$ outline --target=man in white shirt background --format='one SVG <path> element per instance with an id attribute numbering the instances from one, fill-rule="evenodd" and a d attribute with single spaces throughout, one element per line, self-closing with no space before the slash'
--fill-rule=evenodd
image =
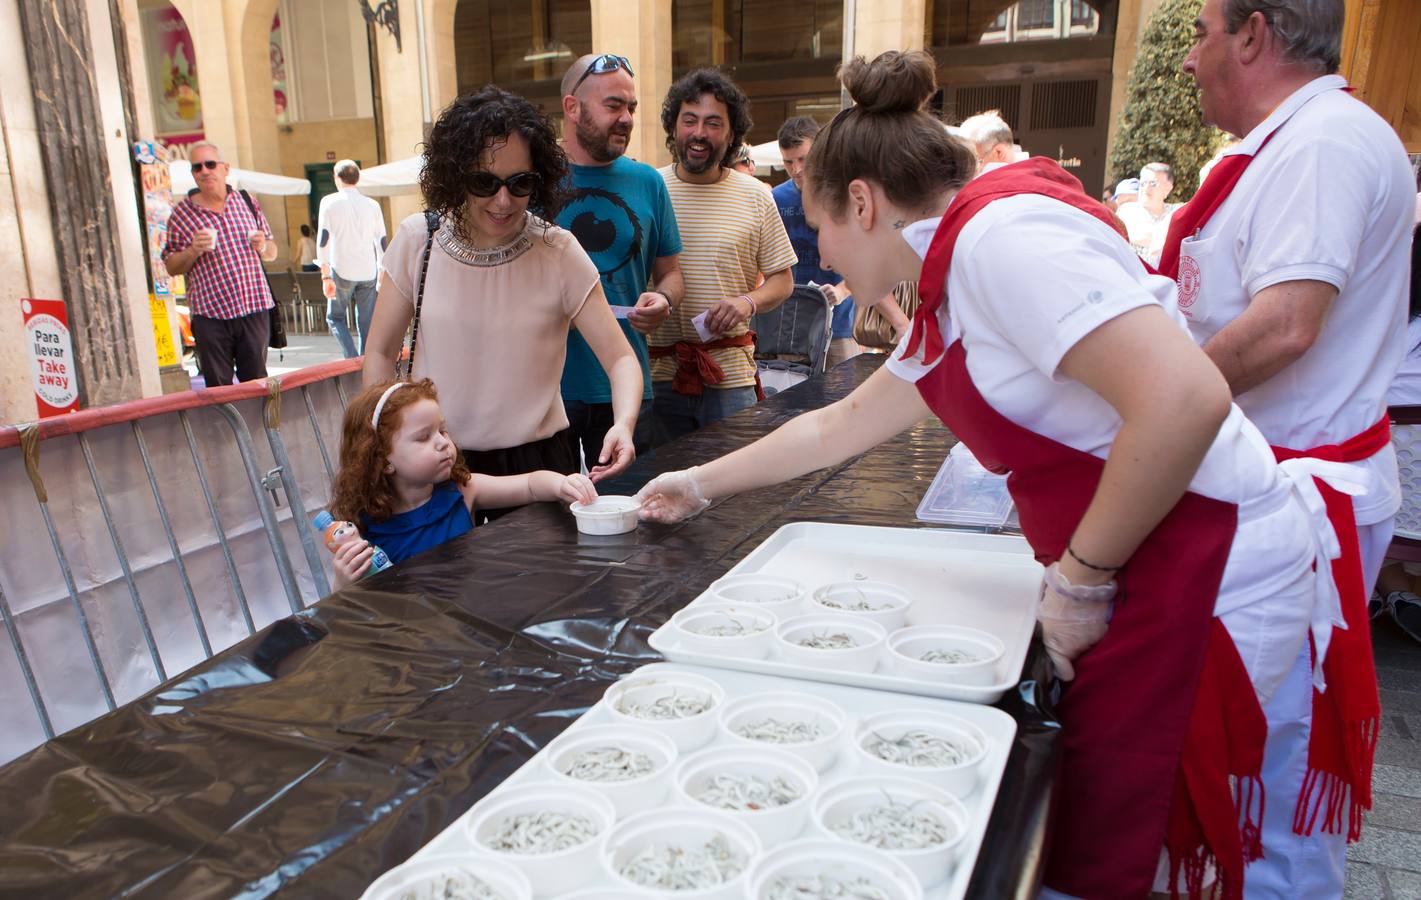
<path id="1" fill-rule="evenodd" d="M 1117 210 L 1117 215 L 1126 226 L 1130 242 L 1138 254 L 1153 266 L 1158 262 L 1171 217 L 1178 204 L 1167 204 L 1166 200 L 1175 187 L 1172 168 L 1165 163 L 1151 162 L 1140 171 L 1140 192 L 1135 203 L 1122 204 Z"/>
<path id="2" fill-rule="evenodd" d="M 1383 118 L 1345 92 L 1339 69 L 1343 0 L 1207 0 L 1195 25 L 1196 41 L 1183 67 L 1199 87 L 1205 121 L 1243 139 L 1223 156 L 1194 201 L 1174 213 L 1174 231 L 1164 250 L 1160 268 L 1179 279 L 1178 300 L 1193 335 L 1223 372 L 1239 405 L 1280 455 L 1299 454 L 1351 461 L 1369 473 L 1370 492 L 1351 501 L 1357 532 L 1337 531 L 1340 542 L 1360 550 L 1360 580 L 1370 592 L 1391 536 L 1399 495 L 1396 456 L 1385 434 L 1385 394 L 1404 353 L 1410 237 L 1414 182 L 1400 139 Z M 1248 883 L 1247 896 L 1340 897 L 1343 892 L 1344 838 L 1355 837 L 1369 793 L 1372 757 L 1364 735 L 1377 726 L 1376 685 L 1362 593 L 1360 620 L 1347 593 L 1340 609 L 1348 625 L 1331 630 L 1325 693 L 1314 690 L 1311 659 L 1305 646 L 1284 686 L 1264 705 L 1272 737 L 1274 722 L 1297 721 L 1320 743 L 1355 740 L 1344 759 L 1265 753 L 1263 777 L 1268 796 L 1262 836 L 1263 854 L 1280 852 L 1298 861 L 1284 884 Z M 1209 217 L 1200 198 L 1222 201 Z M 1335 526 L 1348 512 L 1345 497 L 1338 516 L 1328 512 Z M 1338 589 L 1352 590 L 1352 575 Z"/>
<path id="3" fill-rule="evenodd" d="M 1016 161 L 1017 153 L 1012 132 L 1009 126 L 997 110 L 990 110 L 968 117 L 958 127 L 958 133 L 974 145 L 980 166 L 996 163 L 1010 163 Z"/>
<path id="4" fill-rule="evenodd" d="M 357 188 L 360 175 L 360 168 L 353 160 L 343 159 L 334 166 L 337 191 L 321 199 L 318 220 L 317 261 L 322 273 L 322 287 L 327 300 L 327 322 L 345 357 L 350 358 L 363 354 L 376 299 L 376 279 L 380 259 L 387 241 L 384 217 L 378 202 L 363 195 Z M 358 348 L 348 329 L 346 312 L 352 303 L 355 307 L 359 342 Z"/>

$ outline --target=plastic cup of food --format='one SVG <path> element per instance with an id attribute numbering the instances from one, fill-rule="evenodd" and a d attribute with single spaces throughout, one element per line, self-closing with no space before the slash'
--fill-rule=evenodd
<path id="1" fill-rule="evenodd" d="M 781 622 L 775 631 L 777 649 L 786 661 L 810 667 L 831 669 L 838 672 L 871 673 L 877 665 L 880 650 L 886 639 L 886 630 L 875 622 L 851 618 L 843 615 L 814 614 L 795 617 Z"/>
<path id="2" fill-rule="evenodd" d="M 610 799 L 619 818 L 657 806 L 663 801 L 670 787 L 670 772 L 678 756 L 675 744 L 669 737 L 648 729 L 621 725 L 596 725 L 578 729 L 554 740 L 549 746 L 545 759 L 554 779 L 560 783 L 589 787 Z"/>
<path id="3" fill-rule="evenodd" d="M 466 825 L 468 835 L 481 852 L 493 854 L 523 871 L 538 896 L 561 895 L 583 885 L 596 876 L 599 851 L 616 818 L 613 802 L 593 789 L 564 784 L 530 784 L 510 787 L 496 792 L 474 806 Z"/>
<path id="4" fill-rule="evenodd" d="M 579 501 L 571 503 L 570 508 L 575 518 L 579 532 L 591 535 L 607 535 L 627 533 L 637 528 L 640 505 L 634 497 L 617 495 L 603 495 L 590 504 Z"/>
<path id="5" fill-rule="evenodd" d="M 945 713 L 933 713 L 920 710 L 891 710 L 868 716 L 858 721 L 853 734 L 854 752 L 864 773 L 915 777 L 935 785 L 961 799 L 970 796 L 977 786 L 983 761 L 987 754 L 989 743 L 985 733 L 965 719 Z"/>
<path id="6" fill-rule="evenodd" d="M 726 575 L 709 586 L 709 597 L 713 602 L 737 605 L 751 605 L 770 612 L 782 620 L 802 613 L 806 587 L 799 582 L 787 577 L 755 573 Z"/>
<path id="7" fill-rule="evenodd" d="M 810 605 L 813 612 L 845 615 L 874 622 L 889 631 L 904 627 L 912 599 L 908 594 L 896 586 L 881 582 L 851 581 L 830 584 L 819 587 L 812 593 Z"/>
<path id="8" fill-rule="evenodd" d="M 806 839 L 781 845 L 766 852 L 753 865 L 748 876 L 748 897 L 754 900 L 773 900 L 778 897 L 867 896 L 881 896 L 890 900 L 922 900 L 924 894 L 922 885 L 912 871 L 900 860 L 864 846 L 828 839 Z"/>
<path id="9" fill-rule="evenodd" d="M 745 747 L 770 747 L 786 751 L 806 761 L 820 773 L 826 772 L 835 762 L 848 719 L 837 705 L 823 698 L 799 692 L 765 692 L 737 698 L 726 703 L 719 716 L 720 731 L 731 745 Z"/>
<path id="10" fill-rule="evenodd" d="M 894 666 L 901 675 L 918 679 L 986 686 L 996 683 L 998 668 L 1005 651 L 1004 643 L 995 636 L 980 630 L 956 626 L 912 626 L 893 632 L 888 639 L 888 645 Z"/>
<path id="11" fill-rule="evenodd" d="M 632 675 L 611 686 L 604 695 L 604 702 L 612 724 L 645 728 L 664 735 L 675 743 L 678 752 L 683 753 L 698 749 L 714 738 L 719 710 L 725 699 L 724 689 L 716 682 L 704 677 L 682 672 L 665 672 L 652 675 Z"/>
<path id="12" fill-rule="evenodd" d="M 529 880 L 516 866 L 494 857 L 471 854 L 440 854 L 409 861 L 388 871 L 370 885 L 362 895 L 361 900 L 432 900 L 448 895 L 475 896 L 480 884 L 505 900 L 531 900 L 533 893 Z"/>
<path id="13" fill-rule="evenodd" d="M 907 865 L 926 889 L 946 879 L 952 871 L 954 859 L 966 835 L 968 815 L 960 801 L 944 791 L 910 777 L 873 775 L 853 778 L 838 783 L 820 793 L 813 802 L 812 817 L 816 830 L 829 838 L 880 850 Z"/>
<path id="14" fill-rule="evenodd" d="M 739 900 L 743 896 L 744 878 L 752 860 L 762 852 L 762 842 L 751 827 L 728 813 L 703 809 L 667 808 L 640 813 L 615 825 L 600 852 L 604 870 L 613 881 L 623 887 L 623 894 L 713 900 Z"/>
<path id="15" fill-rule="evenodd" d="M 674 789 L 685 806 L 723 810 L 747 823 L 767 846 L 798 837 L 807 823 L 811 806 L 810 799 L 818 787 L 818 775 L 813 766 L 798 757 L 778 749 L 732 747 L 710 747 L 683 759 L 677 766 L 673 776 Z"/>
<path id="16" fill-rule="evenodd" d="M 217 229 L 209 227 L 196 229 L 196 233 L 206 235 L 210 237 L 215 248 L 215 244 L 217 236 Z"/>
<path id="17" fill-rule="evenodd" d="M 715 656 L 754 659 L 764 658 L 769 653 L 773 640 L 773 628 L 778 623 L 774 614 L 759 608 L 743 605 L 699 604 L 683 609 L 671 617 L 671 623 L 679 642 L 686 649 Z"/>

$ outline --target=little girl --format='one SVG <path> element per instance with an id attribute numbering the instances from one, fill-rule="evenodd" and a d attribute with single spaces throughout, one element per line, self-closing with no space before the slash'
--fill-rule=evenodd
<path id="1" fill-rule="evenodd" d="M 547 470 L 502 477 L 471 474 L 448 434 L 433 383 L 426 379 L 416 382 L 388 382 L 368 387 L 351 401 L 344 416 L 339 472 L 335 478 L 331 512 L 336 519 L 356 523 L 365 539 L 342 544 L 335 552 L 335 588 L 340 589 L 360 578 L 370 564 L 376 545 L 396 563 L 472 530 L 472 510 L 476 502 L 488 507 L 512 507 L 536 501 L 594 501 L 597 493 L 591 481 L 581 474 L 563 475 Z"/>

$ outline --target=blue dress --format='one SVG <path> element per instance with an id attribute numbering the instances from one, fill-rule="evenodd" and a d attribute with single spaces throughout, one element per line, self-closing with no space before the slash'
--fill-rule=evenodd
<path id="1" fill-rule="evenodd" d="M 471 516 L 457 485 L 451 480 L 435 486 L 430 499 L 420 506 L 378 522 L 362 516 L 361 531 L 366 539 L 380 548 L 397 564 L 428 549 L 444 543 L 473 529 Z"/>

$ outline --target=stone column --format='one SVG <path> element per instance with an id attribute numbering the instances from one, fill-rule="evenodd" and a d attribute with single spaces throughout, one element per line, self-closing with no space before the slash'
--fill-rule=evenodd
<path id="1" fill-rule="evenodd" d="M 116 129 L 112 108 L 106 111 L 100 84 L 113 87 L 117 80 L 111 30 L 95 37 L 91 32 L 90 12 L 84 0 L 21 0 L 18 15 L 29 67 L 40 156 L 52 218 L 51 240 L 62 263 L 55 286 L 66 301 L 78 371 L 80 403 L 89 407 L 140 398 L 145 382 L 139 360 L 145 356 L 156 393 L 156 368 L 151 331 L 146 337 L 147 354 L 141 354 L 138 330 L 128 304 L 131 288 L 126 258 L 137 221 L 121 222 L 114 184 L 115 173 L 123 180 L 131 206 L 132 192 L 126 170 L 113 165 L 118 152 L 126 152 L 127 141 L 122 125 L 121 99 L 109 98 L 119 104 Z M 107 23 L 107 3 L 99 11 Z M 122 145 L 122 151 L 112 145 L 111 137 Z"/>
<path id="2" fill-rule="evenodd" d="M 401 0 L 398 11 L 400 38 L 399 43 L 386 27 L 375 26 L 377 60 L 381 99 L 381 120 L 378 124 L 383 131 L 385 162 L 392 162 L 418 154 L 425 135 L 421 73 L 419 61 L 420 44 L 415 4 L 420 0 Z M 397 229 L 404 218 L 423 209 L 423 199 L 419 193 L 391 196 L 389 204 L 392 227 Z M 452 65 L 452 4 L 450 4 L 449 17 L 450 60 Z M 431 116 L 437 116 L 439 110 L 431 103 Z"/>
<path id="3" fill-rule="evenodd" d="M 1118 131 L 1120 117 L 1125 103 L 1129 71 L 1138 52 L 1139 42 L 1151 16 L 1160 4 L 1162 0 L 1121 0 L 1117 17 L 1111 79 L 1110 105 L 1105 159 L 1110 160 L 1113 155 L 1113 145 Z M 1094 194 L 1102 185 L 1087 185 L 1087 192 Z"/>
<path id="4" fill-rule="evenodd" d="M 671 0 L 591 0 L 592 46 L 595 53 L 613 53 L 628 57 L 636 73 L 635 79 L 639 105 L 628 155 L 658 168 L 671 162 L 660 120 L 661 105 L 672 83 Z"/>
<path id="5" fill-rule="evenodd" d="M 924 48 L 927 20 L 924 0 L 898 0 L 894 2 L 878 2 L 874 0 L 856 0 L 855 17 L 854 53 L 870 59 L 888 50 L 918 50 Z"/>

